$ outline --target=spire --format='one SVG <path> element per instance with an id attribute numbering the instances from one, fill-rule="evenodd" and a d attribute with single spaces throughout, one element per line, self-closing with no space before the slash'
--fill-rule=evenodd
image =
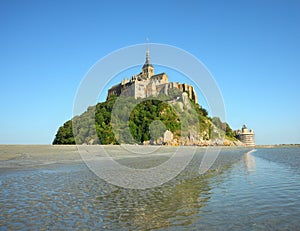
<path id="1" fill-rule="evenodd" d="M 154 74 L 154 68 L 152 64 L 151 63 L 150 58 L 150 54 L 148 40 L 147 42 L 146 59 L 144 64 L 142 68 L 142 75 L 144 79 L 146 79 L 151 78 Z"/>
<path id="2" fill-rule="evenodd" d="M 149 66 L 153 67 L 150 60 L 150 55 L 149 46 L 146 51 L 146 60 L 144 65 L 143 68 Z"/>
<path id="3" fill-rule="evenodd" d="M 150 59 L 150 53 L 149 48 L 147 48 L 146 55 L 146 60 L 145 64 L 151 65 L 149 64 L 151 64 Z"/>

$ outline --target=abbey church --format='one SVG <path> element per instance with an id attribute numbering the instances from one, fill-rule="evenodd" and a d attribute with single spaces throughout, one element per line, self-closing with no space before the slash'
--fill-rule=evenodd
<path id="1" fill-rule="evenodd" d="M 145 63 L 142 68 L 142 72 L 138 74 L 133 76 L 129 79 L 124 78 L 122 82 L 110 88 L 108 91 L 107 99 L 114 95 L 118 96 L 121 95 L 133 97 L 137 99 L 138 98 L 156 97 L 160 94 L 168 95 L 169 90 L 176 88 L 182 92 L 187 92 L 190 99 L 197 103 L 198 103 L 196 93 L 193 86 L 187 84 L 176 82 L 169 82 L 167 73 L 154 74 L 154 68 L 150 61 L 150 53 L 147 49 L 146 55 L 146 59 Z"/>

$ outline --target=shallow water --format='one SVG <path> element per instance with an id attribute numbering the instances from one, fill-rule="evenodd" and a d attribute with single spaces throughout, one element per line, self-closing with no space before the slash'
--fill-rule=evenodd
<path id="1" fill-rule="evenodd" d="M 258 149 L 254 152 L 246 154 L 249 150 L 245 149 L 224 149 L 213 166 L 213 170 L 202 176 L 197 175 L 203 152 L 198 153 L 184 172 L 171 181 L 159 187 L 144 190 L 124 189 L 109 184 L 97 177 L 82 162 L 66 163 L 59 163 L 34 167 L 2 169 L 0 176 L 1 191 L 0 196 L 0 218 L 1 230 L 34 230 L 38 229 L 69 230 L 97 229 L 102 230 L 203 230 L 298 230 L 300 226 L 300 158 L 300 148 L 278 148 L 274 149 Z M 131 165 L 135 159 L 130 158 L 119 161 L 125 164 Z M 138 165 L 149 158 L 137 160 L 134 164 Z"/>

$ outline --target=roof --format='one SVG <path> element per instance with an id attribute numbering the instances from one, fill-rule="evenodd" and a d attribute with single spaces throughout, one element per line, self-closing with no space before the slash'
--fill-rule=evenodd
<path id="1" fill-rule="evenodd" d="M 153 78 L 157 77 L 162 76 L 167 74 L 165 72 L 161 72 L 163 73 L 156 74 L 150 77 Z"/>

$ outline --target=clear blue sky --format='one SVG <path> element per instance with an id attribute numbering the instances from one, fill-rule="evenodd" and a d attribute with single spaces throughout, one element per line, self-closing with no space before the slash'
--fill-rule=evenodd
<path id="1" fill-rule="evenodd" d="M 51 144 L 59 126 L 72 117 L 74 97 L 81 80 L 89 69 L 96 61 L 115 50 L 126 46 L 145 42 L 145 38 L 149 37 L 151 42 L 169 44 L 183 49 L 193 54 L 206 65 L 215 78 L 222 92 L 226 107 L 227 121 L 233 129 L 238 129 L 245 123 L 256 131 L 256 140 L 258 144 L 290 143 L 300 143 L 300 111 L 299 107 L 300 91 L 300 1 L 279 1 L 275 0 L 205 1 L 60 1 L 31 1 L 1 0 L 0 5 L 0 23 L 1 27 L 0 46 L 0 76 L 1 80 L 0 91 L 1 108 L 0 119 L 0 143 L 7 144 Z"/>

